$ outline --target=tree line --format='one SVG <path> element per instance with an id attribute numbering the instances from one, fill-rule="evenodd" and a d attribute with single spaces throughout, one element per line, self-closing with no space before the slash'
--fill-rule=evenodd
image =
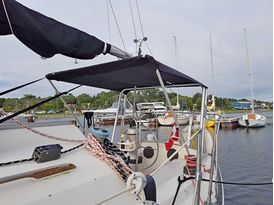
<path id="1" fill-rule="evenodd" d="M 103 91 L 95 95 L 91 95 L 84 93 L 77 96 L 70 94 L 63 96 L 63 98 L 68 105 L 75 110 L 79 111 L 85 109 L 102 109 L 107 108 L 111 106 L 113 102 L 117 101 L 119 97 L 119 93 L 112 91 L 107 92 Z M 0 108 L 4 109 L 7 112 L 14 112 L 25 108 L 35 104 L 41 101 L 46 99 L 29 94 L 25 94 L 22 98 L 0 98 Z M 163 92 L 158 89 L 154 89 L 146 91 L 136 91 L 136 93 L 131 92 L 127 94 L 127 98 L 133 105 L 133 102 L 137 103 L 144 102 L 166 102 L 165 97 Z M 199 110 L 201 105 L 202 97 L 201 93 L 195 93 L 192 97 L 179 95 L 179 102 L 183 109 L 188 110 Z M 66 109 L 61 99 L 58 98 L 50 102 L 46 103 L 41 106 L 36 108 L 35 111 L 42 111 L 46 112 L 50 111 L 57 112 L 64 112 Z M 215 96 L 216 108 L 226 110 L 232 110 L 232 103 L 236 101 L 248 101 L 247 99 L 243 99 L 225 98 Z M 177 93 L 169 93 L 172 105 L 176 105 L 177 101 Z M 255 104 L 260 105 L 263 103 L 267 105 L 268 107 L 272 107 L 272 102 L 259 101 L 255 101 Z M 210 101 L 211 97 L 209 94 L 208 98 Z M 52 96 L 46 97 L 48 98 Z"/>

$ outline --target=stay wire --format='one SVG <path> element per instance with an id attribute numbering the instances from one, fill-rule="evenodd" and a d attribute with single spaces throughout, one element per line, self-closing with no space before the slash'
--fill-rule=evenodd
<path id="1" fill-rule="evenodd" d="M 26 108 L 14 113 L 15 114 L 12 114 L 4 118 L 0 119 L 0 124 L 17 116 L 22 113 L 26 112 L 37 107 L 50 101 L 56 98 L 61 96 L 62 95 L 66 94 L 82 86 L 80 85 L 78 86 L 77 86 L 67 91 L 54 95 L 54 96 L 42 101 L 40 101 L 40 102 Z"/>
<path id="2" fill-rule="evenodd" d="M 35 80 L 28 83 L 24 84 L 21 85 L 7 90 L 0 93 L 0 97 L 1 96 L 13 91 L 24 87 L 37 82 L 42 80 L 45 78 L 42 78 Z"/>
<path id="3" fill-rule="evenodd" d="M 137 10 L 139 19 L 140 26 L 142 34 L 143 38 L 144 36 L 143 25 L 142 24 L 140 12 L 138 2 L 138 0 L 135 0 Z"/>
<path id="4" fill-rule="evenodd" d="M 131 13 L 132 22 L 134 30 L 135 39 L 137 40 L 137 35 L 135 23 L 134 18 L 133 11 L 132 7 L 131 0 L 129 0 L 130 11 Z M 137 42 L 136 44 L 136 55 L 137 53 Z"/>
<path id="5" fill-rule="evenodd" d="M 135 0 L 137 10 L 139 19 L 140 26 L 142 34 L 143 39 L 145 37 L 144 33 L 143 26 L 140 13 L 138 2 L 138 0 Z M 148 45 L 147 41 L 145 41 L 145 44 L 148 50 L 151 55 L 152 57 L 153 55 L 149 46 Z"/>
<path id="6" fill-rule="evenodd" d="M 107 17 L 108 23 L 108 28 L 109 42 L 111 45 L 111 35 L 110 22 L 109 7 L 109 5 L 108 0 L 106 0 L 107 11 L 107 15 L 108 19 Z"/>
<path id="7" fill-rule="evenodd" d="M 117 18 L 116 17 L 114 9 L 112 5 L 111 0 L 107 0 L 109 1 L 109 4 L 111 8 L 114 18 L 118 31 L 120 37 L 125 51 L 127 52 L 127 49 L 126 49 L 124 41 L 121 33 Z"/>

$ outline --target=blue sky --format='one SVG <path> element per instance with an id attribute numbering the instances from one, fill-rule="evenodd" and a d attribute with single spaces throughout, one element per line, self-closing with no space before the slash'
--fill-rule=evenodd
<path id="1" fill-rule="evenodd" d="M 206 0 L 198 0 L 194 1 L 188 0 L 178 0 L 166 1 L 152 0 L 148 1 L 138 0 L 145 35 L 148 39 L 148 44 L 154 57 L 158 60 L 170 66 L 175 66 L 174 35 L 176 35 L 178 51 L 178 70 L 200 81 L 209 86 L 211 93 L 212 91 L 209 33 L 212 32 L 213 59 L 214 70 L 215 96 L 238 98 L 250 98 L 250 90 L 244 40 L 243 28 L 247 28 L 247 37 L 250 60 L 250 64 L 254 74 L 254 90 L 256 99 L 272 101 L 273 91 L 273 4 L 271 0 Z M 60 55 L 44 60 L 27 48 L 13 36 L 0 36 L 1 71 L 0 80 L 0 91 L 42 77 L 46 74 L 51 72 L 100 63 L 115 59 L 109 56 L 100 56 L 92 60 L 79 60 L 78 65 L 74 64 L 74 60 Z M 19 2 L 39 12 L 94 35 L 104 41 L 109 41 L 109 35 L 108 31 L 106 1 L 98 0 L 79 0 L 75 1 L 59 0 L 20 0 Z M 127 51 L 135 54 L 134 33 L 130 13 L 129 0 L 111 0 L 114 8 L 126 46 Z M 44 97 L 54 93 L 48 82 L 45 81 L 3 97 L 19 97 L 27 93 L 31 93 L 35 95 Z M 123 49 L 112 14 L 110 12 L 111 43 Z M 138 37 L 141 37 L 141 33 L 135 4 L 135 0 L 132 0 L 133 10 Z M 86 87 L 72 93 L 76 95 L 84 92 L 93 94 L 101 90 Z M 72 85 L 58 84 L 59 90 L 65 90 Z M 185 95 L 193 95 L 190 91 L 185 92 L 177 91 Z M 145 44 L 142 52 L 149 54 Z"/>

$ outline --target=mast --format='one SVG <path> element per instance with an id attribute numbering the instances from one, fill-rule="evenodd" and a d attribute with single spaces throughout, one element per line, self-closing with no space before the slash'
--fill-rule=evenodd
<path id="1" fill-rule="evenodd" d="M 252 113 L 254 113 L 254 98 L 253 83 L 254 79 L 253 81 L 253 75 L 252 70 L 250 64 L 249 55 L 247 43 L 246 28 L 242 29 L 244 30 L 244 34 L 245 44 L 246 51 L 247 65 L 249 71 L 250 83 L 250 89 L 251 97 L 252 109 Z"/>
<path id="2" fill-rule="evenodd" d="M 178 69 L 178 53 L 177 46 L 177 42 L 175 34 L 174 33 L 173 39 L 174 37 L 174 43 L 175 57 L 175 68 Z M 178 91 L 177 93 L 177 97 L 176 101 L 177 99 L 176 105 L 176 109 L 180 110 L 179 97 Z"/>
<path id="3" fill-rule="evenodd" d="M 178 60 L 177 47 L 177 42 L 175 34 L 173 37 L 174 39 L 175 55 L 175 68 L 178 69 Z"/>
<path id="4" fill-rule="evenodd" d="M 213 54 L 212 43 L 211 30 L 210 32 L 210 46 L 211 60 L 211 70 L 212 84 L 212 94 L 214 97 L 215 89 L 214 84 L 214 80 L 213 65 Z"/>

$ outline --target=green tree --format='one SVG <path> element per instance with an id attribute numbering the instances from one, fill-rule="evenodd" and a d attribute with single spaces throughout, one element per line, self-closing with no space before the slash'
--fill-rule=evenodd
<path id="1" fill-rule="evenodd" d="M 202 94 L 200 93 L 196 93 L 192 98 L 193 104 L 194 104 L 196 105 L 196 109 L 199 110 L 200 110 L 201 106 L 202 98 Z"/>
<path id="2" fill-rule="evenodd" d="M 67 95 L 63 96 L 64 101 L 68 104 L 76 104 L 76 100 L 75 96 L 74 96 L 70 93 Z"/>
<path id="3" fill-rule="evenodd" d="M 89 108 L 89 104 L 90 106 L 92 102 L 92 97 L 90 95 L 83 93 L 81 94 L 76 97 L 77 107 L 84 108 Z"/>
<path id="4" fill-rule="evenodd" d="M 0 108 L 3 107 L 5 100 L 5 98 L 0 98 Z"/>

